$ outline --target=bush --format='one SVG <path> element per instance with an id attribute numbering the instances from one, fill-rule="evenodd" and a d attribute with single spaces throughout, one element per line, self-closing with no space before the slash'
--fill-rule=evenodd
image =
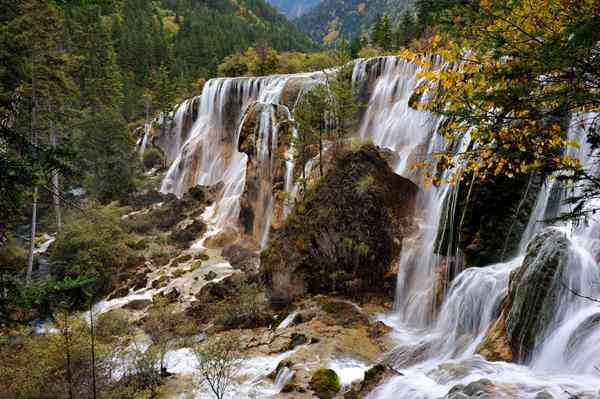
<path id="1" fill-rule="evenodd" d="M 226 306 L 222 317 L 215 323 L 224 330 L 235 329 L 243 329 L 254 328 L 264 326 L 269 324 L 270 318 L 261 313 L 257 300 L 259 292 L 258 287 L 254 284 L 250 284 L 246 282 L 242 282 L 238 287 L 239 296 Z"/>
<path id="2" fill-rule="evenodd" d="M 123 230 L 118 209 L 111 207 L 103 207 L 95 205 L 91 205 L 83 212 L 76 210 L 65 215 L 64 226 L 51 250 L 50 257 L 52 264 L 51 270 L 55 278 L 62 280 L 68 277 L 74 279 L 84 276 L 96 278 L 93 289 L 96 295 L 102 295 L 112 290 L 120 283 L 117 276 L 127 276 L 129 269 L 136 265 L 131 264 L 133 251 L 126 245 L 131 240 L 129 235 Z"/>
<path id="3" fill-rule="evenodd" d="M 318 398 L 322 399 L 331 399 L 340 391 L 341 387 L 340 381 L 338 376 L 334 370 L 322 368 L 316 371 L 313 375 L 310 382 L 310 386 Z"/>
<path id="4" fill-rule="evenodd" d="M 163 154 L 157 148 L 151 147 L 145 150 L 142 158 L 142 162 L 145 169 L 148 170 L 155 168 L 162 168 L 164 163 Z"/>

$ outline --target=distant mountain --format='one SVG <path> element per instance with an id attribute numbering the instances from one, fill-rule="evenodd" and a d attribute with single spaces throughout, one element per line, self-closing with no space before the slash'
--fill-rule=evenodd
<path id="1" fill-rule="evenodd" d="M 298 18 L 294 22 L 300 31 L 306 34 L 318 43 L 322 43 L 324 37 L 328 34 L 330 26 L 334 24 L 340 37 L 351 38 L 370 30 L 378 15 L 388 15 L 393 22 L 398 21 L 405 10 L 413 4 L 415 0 L 323 0 L 320 4 L 304 15 Z"/>
<path id="2" fill-rule="evenodd" d="M 274 6 L 283 12 L 288 18 L 293 19 L 298 17 L 307 13 L 320 3 L 323 0 L 267 0 L 267 2 Z"/>

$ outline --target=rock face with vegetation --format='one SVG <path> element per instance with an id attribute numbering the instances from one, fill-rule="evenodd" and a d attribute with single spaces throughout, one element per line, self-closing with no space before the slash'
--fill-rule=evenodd
<path id="1" fill-rule="evenodd" d="M 528 360 L 536 344 L 536 338 L 544 333 L 551 320 L 558 305 L 558 301 L 562 290 L 561 279 L 567 264 L 569 242 L 564 232 L 554 228 L 547 228 L 534 237 L 529 245 L 526 256 L 521 267 L 511 273 L 508 295 L 504 301 L 499 319 L 492 326 L 485 339 L 477 351 L 490 360 L 498 360 L 524 362 Z"/>
<path id="2" fill-rule="evenodd" d="M 394 174 L 376 147 L 366 145 L 357 150 L 341 153 L 330 170 L 304 198 L 282 228 L 274 231 L 268 246 L 261 256 L 261 276 L 272 304 L 286 304 L 305 294 L 336 292 L 348 295 L 360 295 L 367 292 L 380 293 L 384 291 L 383 277 L 390 268 L 393 260 L 400 254 L 402 237 L 411 224 L 415 199 L 418 189 L 412 182 Z"/>
<path id="3" fill-rule="evenodd" d="M 516 254 L 520 238 L 527 226 L 529 216 L 534 206 L 540 184 L 540 178 L 521 175 L 510 178 L 503 176 L 496 176 L 484 182 L 478 181 L 473 182 L 471 177 L 467 177 L 460 183 L 456 206 L 447 208 L 455 211 L 454 215 L 445 215 L 446 218 L 453 218 L 452 224 L 442 223 L 440 229 L 438 240 L 440 240 L 439 253 L 444 255 L 452 252 L 457 248 L 464 253 L 466 267 L 474 266 L 479 267 L 505 260 Z"/>
<path id="4" fill-rule="evenodd" d="M 258 243 L 262 237 L 265 222 L 270 217 L 274 226 L 280 226 L 283 219 L 283 195 L 285 188 L 286 154 L 290 146 L 291 130 L 288 122 L 289 114 L 285 107 L 257 102 L 251 105 L 245 115 L 240 130 L 239 145 L 238 150 L 246 154 L 248 158 L 244 191 L 240 201 L 240 222 L 246 235 Z M 270 194 L 275 197 L 271 213 L 268 204 Z M 277 128 L 275 134 L 270 133 Z"/>

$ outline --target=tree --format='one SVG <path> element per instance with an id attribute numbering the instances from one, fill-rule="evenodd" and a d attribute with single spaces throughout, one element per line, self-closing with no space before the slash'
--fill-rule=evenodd
<path id="1" fill-rule="evenodd" d="M 207 386 L 217 399 L 223 399 L 229 390 L 238 371 L 242 361 L 239 354 L 240 346 L 239 337 L 234 335 L 230 335 L 218 339 L 212 342 L 196 345 L 193 349 L 198 361 L 198 370 L 201 386 Z"/>
<path id="2" fill-rule="evenodd" d="M 393 40 L 390 22 L 388 16 L 384 15 L 377 18 L 376 22 L 374 26 L 371 38 L 371 41 L 374 46 L 377 46 L 387 51 L 391 50 L 393 46 Z"/>
<path id="3" fill-rule="evenodd" d="M 416 32 L 416 23 L 413 15 L 409 9 L 403 13 L 400 24 L 398 26 L 396 31 L 394 32 L 395 46 L 396 49 L 407 46 L 410 42 L 415 36 Z"/>
<path id="4" fill-rule="evenodd" d="M 160 120 L 160 127 L 163 133 L 164 134 L 172 122 L 172 111 L 174 104 L 176 92 L 176 89 L 174 81 L 169 75 L 169 71 L 165 65 L 162 65 L 153 72 L 151 78 L 151 97 L 154 108 L 161 115 Z"/>
<path id="5" fill-rule="evenodd" d="M 69 74 L 70 60 L 61 46 L 62 21 L 57 8 L 53 2 L 38 0 L 25 0 L 21 4 L 17 15 L 10 24 L 9 28 L 14 38 L 14 42 L 21 46 L 20 72 L 24 78 L 19 89 L 26 97 L 30 105 L 29 121 L 30 131 L 30 140 L 33 150 L 33 159 L 36 163 L 38 144 L 48 142 L 50 137 L 55 137 L 54 123 L 58 123 L 65 102 L 69 95 L 73 93 L 74 88 L 72 80 Z M 39 184 L 35 181 L 32 191 L 32 213 L 30 235 L 30 246 L 26 278 L 27 283 L 31 280 L 33 264 L 37 222 Z"/>
<path id="6" fill-rule="evenodd" d="M 350 44 L 350 57 L 353 59 L 359 58 L 360 51 L 362 50 L 363 46 L 363 42 L 360 36 L 355 36 L 352 40 Z"/>
<path id="7" fill-rule="evenodd" d="M 131 251 L 126 243 L 130 236 L 122 229 L 118 211 L 112 207 L 101 207 L 92 205 L 81 210 L 76 210 L 66 213 L 64 229 L 58 235 L 50 253 L 53 278 L 59 281 L 84 277 L 91 277 L 95 278 L 94 284 L 84 291 L 72 289 L 63 294 L 77 309 L 86 307 L 89 292 L 95 297 L 106 294 L 119 283 L 118 279 L 123 275 L 132 264 Z"/>
<path id="8" fill-rule="evenodd" d="M 256 47 L 256 63 L 255 70 L 257 76 L 262 76 L 269 75 L 275 73 L 278 67 L 279 61 L 277 52 L 273 49 L 266 45 L 268 44 L 260 41 Z"/>
<path id="9" fill-rule="evenodd" d="M 508 3 L 486 2 L 477 5 L 469 3 L 444 11 L 439 18 L 441 33 L 431 38 L 428 50 L 439 54 L 455 67 L 439 70 L 423 58 L 404 53 L 423 66 L 428 83 L 420 88 L 420 92 L 429 91 L 429 95 L 421 98 L 419 107 L 440 113 L 449 119 L 440 132 L 449 139 L 458 140 L 467 135 L 471 138 L 472 146 L 458 156 L 448 153 L 438 154 L 438 169 L 454 169 L 459 162 L 463 170 L 482 179 L 501 174 L 511 177 L 519 174 L 542 173 L 556 173 L 565 179 L 591 183 L 591 190 L 578 199 L 576 210 L 587 212 L 581 201 L 600 194 L 594 179 L 565 148 L 579 145 L 567 138 L 571 120 L 581 123 L 594 150 L 600 144 L 598 91 L 600 79 L 600 16 L 597 12 L 600 4 L 597 0 L 572 4 L 543 0 L 526 1 L 520 0 Z M 570 118 L 572 114 L 589 115 L 583 124 L 579 118 Z M 461 178 L 454 172 L 452 178 Z"/>
<path id="10" fill-rule="evenodd" d="M 174 331 L 177 325 L 178 320 L 175 316 L 172 308 L 164 297 L 159 297 L 154 303 L 147 316 L 144 322 L 144 328 L 150 337 L 158 355 L 159 361 L 160 372 L 162 376 L 167 376 L 166 354 L 171 349 L 171 345 L 175 337 Z"/>
<path id="11" fill-rule="evenodd" d="M 333 51 L 332 55 L 335 65 L 339 65 L 338 69 L 333 76 L 326 75 L 326 81 L 328 89 L 328 96 L 330 116 L 333 126 L 333 139 L 337 146 L 342 146 L 345 139 L 352 133 L 352 129 L 357 121 L 359 106 L 359 102 L 353 87 L 352 82 L 353 65 L 350 61 L 350 55 L 347 42 L 342 41 L 338 47 Z"/>
<path id="12" fill-rule="evenodd" d="M 329 95 L 327 85 L 320 84 L 303 93 L 294 110 L 294 118 L 297 124 L 298 134 L 293 146 L 298 149 L 301 158 L 302 172 L 302 178 L 306 181 L 305 170 L 304 166 L 308 160 L 308 156 L 312 153 L 311 147 L 316 144 L 318 145 L 319 164 L 320 175 L 323 176 L 323 153 L 324 141 L 328 136 L 327 126 L 328 114 L 328 99 Z"/>
<path id="13" fill-rule="evenodd" d="M 115 200 L 126 200 L 135 189 L 135 180 L 139 161 L 134 150 L 135 144 L 123 120 L 116 110 L 105 109 L 102 113 L 87 114 L 81 125 L 81 130 L 76 138 L 76 144 L 79 149 L 79 158 L 80 170 L 84 171 L 84 186 L 89 193 L 100 202 L 105 204 Z"/>

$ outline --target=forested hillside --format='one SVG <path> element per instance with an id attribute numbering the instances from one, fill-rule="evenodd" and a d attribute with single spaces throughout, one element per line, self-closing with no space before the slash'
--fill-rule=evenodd
<path id="1" fill-rule="evenodd" d="M 317 43 L 321 43 L 325 37 L 329 35 L 327 41 L 331 41 L 338 37 L 350 39 L 365 33 L 371 28 L 378 16 L 387 15 L 393 23 L 399 22 L 403 13 L 414 2 L 411 0 L 325 0 L 312 10 L 294 21 L 300 30 L 308 35 Z"/>
<path id="2" fill-rule="evenodd" d="M 309 51 L 315 47 L 308 38 L 297 31 L 293 25 L 263 0 L 218 0 L 204 1 L 182 0 L 163 0 L 155 3 L 144 0 L 128 0 L 123 3 L 122 9 L 107 15 L 111 22 L 119 64 L 124 71 L 127 101 L 125 114 L 128 119 L 133 119 L 141 113 L 140 98 L 160 66 L 164 66 L 172 84 L 187 87 L 196 79 L 214 76 L 217 66 L 227 55 L 247 48 L 259 42 L 278 50 L 292 50 Z"/>
<path id="3" fill-rule="evenodd" d="M 276 7 L 280 10 L 286 15 L 290 18 L 296 18 L 308 12 L 321 2 L 323 0 L 304 0 L 300 1 L 296 0 L 267 0 L 270 4 Z"/>

